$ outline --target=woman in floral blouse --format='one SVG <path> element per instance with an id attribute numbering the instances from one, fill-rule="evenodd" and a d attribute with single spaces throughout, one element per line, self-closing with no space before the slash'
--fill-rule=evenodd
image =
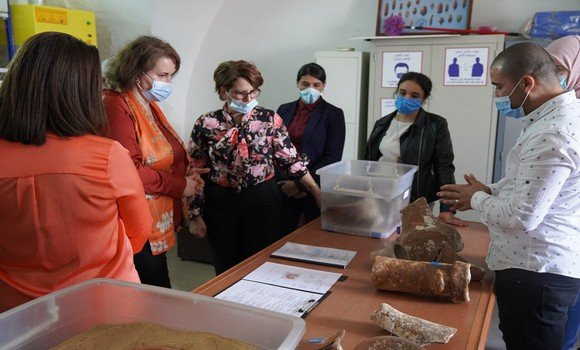
<path id="1" fill-rule="evenodd" d="M 209 167 L 204 193 L 194 197 L 190 203 L 191 231 L 201 236 L 207 230 L 217 275 L 221 273 L 267 246 L 275 241 L 281 199 L 275 179 L 275 165 L 286 169 L 292 178 L 299 180 L 313 195 L 319 204 L 320 189 L 307 170 L 307 160 L 300 156 L 291 142 L 282 120 L 275 112 L 258 106 L 256 99 L 259 95 L 263 79 L 255 65 L 245 61 L 227 61 L 220 64 L 214 73 L 215 89 L 225 104 L 221 109 L 202 115 L 196 122 L 192 130 L 189 150 L 194 168 Z"/>

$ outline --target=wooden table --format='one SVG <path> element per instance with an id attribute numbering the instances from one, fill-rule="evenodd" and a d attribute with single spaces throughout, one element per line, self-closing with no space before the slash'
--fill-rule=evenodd
<path id="1" fill-rule="evenodd" d="M 384 246 L 386 240 L 322 231 L 320 227 L 320 219 L 317 219 L 197 288 L 193 292 L 205 295 L 214 296 L 242 278 L 265 262 L 270 261 L 303 267 L 342 273 L 348 277 L 345 281 L 337 282 L 331 289 L 332 293 L 313 310 L 306 318 L 306 332 L 303 339 L 329 336 L 339 330 L 346 329 L 346 335 L 342 343 L 344 349 L 352 349 L 362 340 L 369 337 L 389 334 L 370 320 L 369 315 L 379 308 L 380 303 L 385 302 L 405 313 L 456 328 L 457 332 L 447 344 L 437 344 L 429 345 L 428 349 L 484 349 L 495 298 L 493 292 L 493 275 L 489 270 L 481 282 L 470 282 L 470 301 L 466 303 L 454 304 L 449 301 L 423 297 L 401 293 L 376 290 L 370 280 L 371 263 L 369 253 Z M 357 251 L 357 255 L 345 269 L 336 268 L 272 258 L 269 255 L 288 241 Z M 459 228 L 465 247 L 461 253 L 464 258 L 481 266 L 486 266 L 484 261 L 490 241 L 487 228 L 479 223 L 471 223 L 467 228 Z M 395 239 L 395 234 L 388 239 Z"/>

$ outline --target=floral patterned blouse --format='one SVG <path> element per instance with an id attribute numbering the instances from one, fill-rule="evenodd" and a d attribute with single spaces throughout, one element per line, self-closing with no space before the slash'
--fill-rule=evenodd
<path id="1" fill-rule="evenodd" d="M 298 154 L 290 139 L 282 119 L 273 111 L 258 106 L 242 118 L 241 123 L 237 124 L 229 114 L 226 105 L 221 109 L 205 114 L 198 118 L 193 127 L 189 144 L 189 151 L 194 168 L 210 168 L 207 179 L 223 187 L 232 188 L 238 191 L 251 187 L 274 177 L 276 166 L 286 170 L 291 178 L 300 178 L 308 172 L 307 167 L 308 162 L 304 156 Z M 190 216 L 200 215 L 203 204 L 203 193 L 190 198 Z"/>

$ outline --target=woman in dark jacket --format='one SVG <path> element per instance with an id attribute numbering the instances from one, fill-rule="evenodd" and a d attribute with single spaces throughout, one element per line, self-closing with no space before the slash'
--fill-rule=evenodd
<path id="1" fill-rule="evenodd" d="M 428 203 L 432 203 L 439 199 L 436 195 L 442 185 L 455 183 L 452 144 L 446 120 L 441 116 L 427 112 L 420 107 L 429 96 L 432 88 L 432 84 L 429 78 L 422 73 L 410 72 L 403 75 L 398 83 L 395 103 L 396 111 L 380 119 L 376 122 L 368 141 L 365 156 L 365 160 L 393 162 L 420 166 L 414 177 L 411 192 L 411 202 L 420 197 L 425 197 Z M 459 226 L 468 226 L 465 222 L 455 217 L 449 206 L 441 203 L 440 208 L 440 219 L 447 223 Z"/>
<path id="2" fill-rule="evenodd" d="M 309 161 L 308 170 L 319 184 L 319 178 L 314 174 L 318 169 L 341 160 L 345 139 L 345 121 L 343 111 L 324 100 L 321 96 L 325 86 L 326 76 L 324 68 L 315 63 L 308 63 L 300 68 L 297 75 L 297 85 L 300 95 L 298 100 L 281 105 L 277 111 L 287 128 L 291 140 L 299 153 L 306 155 Z M 302 214 L 306 223 L 319 216 L 320 212 L 312 195 L 300 186 L 299 182 L 287 180 L 283 172 L 278 170 L 279 185 L 284 197 L 281 211 L 279 237 L 280 238 L 295 230 L 298 226 Z"/>

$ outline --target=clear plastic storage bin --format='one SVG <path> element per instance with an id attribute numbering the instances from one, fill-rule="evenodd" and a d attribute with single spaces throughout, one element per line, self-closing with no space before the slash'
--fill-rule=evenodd
<path id="1" fill-rule="evenodd" d="M 316 173 L 320 176 L 322 194 L 321 205 L 321 211 L 322 229 L 332 231 L 381 238 L 385 238 L 391 235 L 401 223 L 401 209 L 408 205 L 410 198 L 410 189 L 417 166 L 383 162 L 352 160 L 344 160 L 319 169 Z"/>
<path id="2" fill-rule="evenodd" d="M 60 343 L 99 324 L 106 323 L 122 323 L 148 321 L 176 329 L 213 332 L 225 337 L 239 339 L 263 349 L 295 349 L 305 331 L 305 321 L 295 317 L 190 293 L 150 286 L 104 279 L 94 279 L 47 295 L 0 314 L 0 349 L 47 349 Z"/>

